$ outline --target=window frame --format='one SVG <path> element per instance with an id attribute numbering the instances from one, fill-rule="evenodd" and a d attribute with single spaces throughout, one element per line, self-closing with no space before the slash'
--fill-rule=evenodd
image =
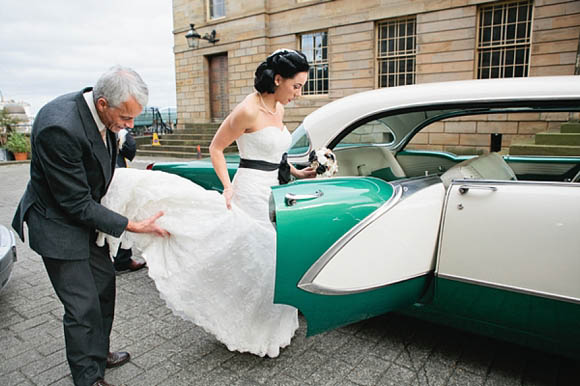
<path id="1" fill-rule="evenodd" d="M 206 3 L 207 20 L 210 21 L 221 19 L 226 17 L 226 0 L 207 0 Z M 218 2 L 218 1 L 223 3 L 223 15 L 214 17 L 212 17 L 212 6 L 214 6 L 214 2 Z"/>
<path id="2" fill-rule="evenodd" d="M 328 30 L 318 30 L 314 31 L 310 31 L 299 35 L 299 41 L 300 49 L 308 58 L 308 53 L 304 50 L 303 43 L 303 38 L 306 36 L 312 36 L 313 42 L 312 55 L 314 59 L 314 62 L 309 61 L 310 68 L 307 82 L 304 86 L 302 93 L 303 96 L 324 96 L 329 94 L 330 88 L 330 76 L 329 51 L 330 47 L 328 43 Z M 318 61 L 314 58 L 317 48 L 314 47 L 317 34 L 326 34 L 326 45 L 319 48 L 323 53 L 326 52 L 326 57 Z M 326 77 L 322 76 L 311 77 L 312 71 L 318 71 L 315 69 L 321 67 L 324 72 L 324 66 L 326 66 Z M 315 86 L 313 91 L 305 89 L 312 84 L 317 85 L 318 81 L 322 81 L 323 86 L 321 90 L 316 86 Z"/>
<path id="3" fill-rule="evenodd" d="M 407 15 L 407 16 L 388 19 L 376 23 L 375 45 L 376 85 L 377 88 L 393 87 L 404 85 L 416 84 L 417 72 L 417 19 L 416 15 Z M 401 24 L 404 23 L 406 32 L 403 39 L 407 42 L 407 39 L 412 38 L 414 44 L 412 49 L 408 49 L 406 45 L 404 51 L 398 49 L 391 51 L 388 50 L 388 41 L 393 40 L 393 44 L 396 48 L 401 37 L 399 33 Z M 395 28 L 395 36 L 390 40 L 389 37 L 383 38 L 381 34 L 381 28 L 390 24 L 394 24 Z M 407 61 L 413 59 L 412 71 L 408 71 L 406 65 L 404 71 L 400 71 L 399 65 L 401 60 L 405 60 L 407 66 Z M 382 65 L 386 62 L 388 67 L 389 60 L 394 64 L 394 71 L 382 72 Z M 409 22 L 413 21 L 414 27 L 413 34 L 408 35 Z M 383 53 L 381 46 L 383 41 L 387 42 L 387 48 Z M 401 85 L 400 78 L 401 73 L 405 75 L 405 82 Z M 393 76 L 394 84 L 389 86 L 389 76 Z M 383 84 L 381 78 L 386 77 L 385 85 Z M 409 83 L 407 77 L 410 73 L 411 79 Z"/>
<path id="4" fill-rule="evenodd" d="M 534 11 L 534 0 L 509 0 L 478 6 L 477 12 L 475 74 L 476 79 L 510 78 L 521 77 L 529 77 L 531 60 Z M 524 24 L 526 30 L 523 42 L 517 42 L 518 24 Z M 519 5 L 527 5 L 528 9 L 527 13 L 528 18 L 522 22 L 519 18 Z M 491 12 L 492 21 L 489 26 L 482 24 L 485 11 Z M 518 65 L 517 50 L 524 49 L 523 63 Z M 494 40 L 494 27 L 500 27 L 501 40 Z M 508 20 L 510 8 L 515 8 L 515 23 Z M 494 24 L 495 18 L 494 13 L 501 10 L 501 24 Z M 508 27 L 514 24 L 514 39 L 508 39 Z M 485 34 L 484 28 L 490 28 L 490 39 L 484 42 Z M 489 66 L 482 66 L 487 52 L 489 56 Z M 522 75 L 517 75 L 517 67 L 522 67 Z M 513 62 L 508 65 L 510 55 L 513 55 Z M 492 76 L 495 68 L 498 72 L 497 76 Z M 497 66 L 493 63 L 495 56 L 498 61 Z M 505 75 L 510 68 L 511 75 Z M 484 76 L 484 69 L 488 70 Z"/>

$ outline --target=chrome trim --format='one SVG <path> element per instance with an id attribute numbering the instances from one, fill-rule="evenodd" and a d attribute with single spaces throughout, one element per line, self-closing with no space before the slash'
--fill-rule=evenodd
<path id="1" fill-rule="evenodd" d="M 480 280 L 446 274 L 437 274 L 436 277 L 441 278 L 448 279 L 476 285 L 481 285 L 487 287 L 503 290 L 507 290 L 524 294 L 529 295 L 537 296 L 554 300 L 565 301 L 571 303 L 580 304 L 580 299 L 562 295 L 560 295 L 538 291 L 512 286 Z"/>
<path id="2" fill-rule="evenodd" d="M 320 291 L 332 291 L 329 289 L 323 289 L 312 283 L 322 270 L 343 247 L 362 231 L 398 204 L 413 194 L 421 190 L 437 183 L 441 183 L 441 179 L 437 176 L 430 176 L 412 179 L 400 180 L 390 183 L 394 189 L 393 195 L 379 208 L 363 219 L 341 237 L 322 255 L 317 260 L 307 271 L 300 280 L 297 286 L 310 292 L 307 288 L 316 288 Z M 353 291 L 362 292 L 366 289 L 354 289 Z M 356 292 L 345 292 L 347 293 L 354 293 Z M 343 294 L 346 293 L 338 291 Z"/>
<path id="3" fill-rule="evenodd" d="M 416 274 L 400 279 L 378 285 L 367 287 L 353 288 L 341 290 L 333 289 L 328 287 L 317 285 L 313 283 L 298 284 L 299 288 L 308 292 L 321 295 L 346 295 L 360 293 L 378 289 L 391 285 L 399 283 L 416 278 L 423 276 L 429 273 L 435 272 L 432 269 L 427 271 Z"/>
<path id="4" fill-rule="evenodd" d="M 436 257 L 435 266 L 435 276 L 439 271 L 439 267 L 441 259 L 441 249 L 446 219 L 446 215 L 452 189 L 450 188 L 455 184 L 455 180 L 452 180 L 451 184 L 446 190 L 442 207 L 442 212 L 441 212 L 439 232 L 437 239 L 437 243 L 435 253 Z"/>
<path id="5" fill-rule="evenodd" d="M 458 190 L 461 195 L 466 194 L 469 190 L 470 189 L 489 190 L 493 192 L 497 191 L 497 187 L 493 186 L 484 186 L 474 185 L 470 185 L 464 184 L 466 185 L 461 185 Z"/>
<path id="6" fill-rule="evenodd" d="M 541 185 L 564 186 L 568 187 L 573 186 L 580 187 L 580 184 L 571 184 L 570 182 L 558 181 L 545 181 L 511 180 L 487 180 L 465 179 L 455 179 L 446 190 L 450 190 L 451 186 L 456 185 L 510 185 L 514 184 L 521 185 Z"/>
<path id="7" fill-rule="evenodd" d="M 291 193 L 287 193 L 285 196 L 285 203 L 287 206 L 291 206 L 295 205 L 298 201 L 310 200 L 318 198 L 324 195 L 323 191 L 319 190 L 318 190 L 311 194 L 305 194 L 299 195 Z"/>
<path id="8" fill-rule="evenodd" d="M 390 145 L 394 142 L 390 142 L 392 143 L 373 143 L 353 144 L 349 144 L 348 146 L 337 148 L 335 147 L 333 150 L 335 153 L 344 150 L 356 149 L 372 147 L 385 148 L 390 151 L 391 151 Z M 337 137 L 335 136 L 332 140 L 328 142 L 326 146 L 330 143 Z"/>

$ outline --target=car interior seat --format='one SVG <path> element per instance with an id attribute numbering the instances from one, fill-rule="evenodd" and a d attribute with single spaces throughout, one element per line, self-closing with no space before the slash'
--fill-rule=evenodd
<path id="1" fill-rule="evenodd" d="M 338 149 L 334 149 L 337 160 L 339 170 L 337 175 L 342 176 L 374 176 L 389 181 L 406 177 L 405 173 L 398 162 L 389 149 L 379 146 L 365 146 L 363 147 L 355 147 Z"/>
<path id="2" fill-rule="evenodd" d="M 497 180 L 517 180 L 516 175 L 505 161 L 502 156 L 495 152 L 491 153 L 466 160 L 457 164 L 441 175 L 441 179 L 446 189 L 454 179 L 474 179 Z"/>

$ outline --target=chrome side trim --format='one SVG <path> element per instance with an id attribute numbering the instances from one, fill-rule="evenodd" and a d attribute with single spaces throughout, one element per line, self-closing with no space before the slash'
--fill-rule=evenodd
<path id="1" fill-rule="evenodd" d="M 299 288 L 311 293 L 322 295 L 346 295 L 360 293 L 378 289 L 406 281 L 426 275 L 435 271 L 429 270 L 424 272 L 423 272 L 406 277 L 396 280 L 378 285 L 368 287 L 364 287 L 344 289 L 339 290 L 323 286 L 317 285 L 313 283 L 306 283 L 302 284 L 302 279 L 298 286 Z"/>
<path id="2" fill-rule="evenodd" d="M 413 194 L 421 190 L 437 183 L 441 183 L 441 179 L 436 176 L 428 176 L 405 180 L 401 180 L 390 183 L 394 189 L 393 195 L 380 207 L 353 227 L 335 242 L 306 272 L 299 282 L 297 287 L 315 293 L 324 293 L 314 291 L 325 291 L 324 294 L 329 294 L 335 290 L 325 289 L 312 283 L 318 275 L 339 251 L 358 234 L 398 204 Z M 353 289 L 346 292 L 339 291 L 331 294 L 341 294 L 361 292 L 370 289 Z M 382 284 L 376 288 L 384 285 Z"/>
<path id="3" fill-rule="evenodd" d="M 445 229 L 446 215 L 449 201 L 451 192 L 451 188 L 455 182 L 453 180 L 451 184 L 446 190 L 442 207 L 441 217 L 436 249 L 435 256 L 436 260 L 435 267 L 435 276 L 439 271 L 439 267 L 441 259 L 441 249 L 444 230 Z"/>
<path id="4" fill-rule="evenodd" d="M 479 285 L 492 288 L 503 290 L 507 290 L 524 294 L 529 295 L 537 296 L 550 299 L 559 301 L 563 301 L 571 303 L 580 304 L 580 299 L 578 298 L 538 291 L 502 284 L 475 279 L 446 274 L 436 274 L 437 277 L 466 283 L 470 284 Z"/>
<path id="5" fill-rule="evenodd" d="M 449 191 L 452 185 L 516 185 L 540 185 L 547 186 L 545 185 L 557 186 L 580 187 L 580 183 L 575 183 L 559 181 L 556 182 L 552 181 L 538 181 L 516 180 L 488 180 L 466 179 L 457 179 L 452 181 L 451 185 L 446 189 Z"/>

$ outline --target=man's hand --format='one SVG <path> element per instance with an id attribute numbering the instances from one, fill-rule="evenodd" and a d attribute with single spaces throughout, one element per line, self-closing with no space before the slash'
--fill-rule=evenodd
<path id="1" fill-rule="evenodd" d="M 169 236 L 169 232 L 163 228 L 156 224 L 156 220 L 160 217 L 164 215 L 163 211 L 159 211 L 159 212 L 147 219 L 140 221 L 135 222 L 130 220 L 127 225 L 126 230 L 131 232 L 138 233 L 153 233 L 163 237 Z"/>

